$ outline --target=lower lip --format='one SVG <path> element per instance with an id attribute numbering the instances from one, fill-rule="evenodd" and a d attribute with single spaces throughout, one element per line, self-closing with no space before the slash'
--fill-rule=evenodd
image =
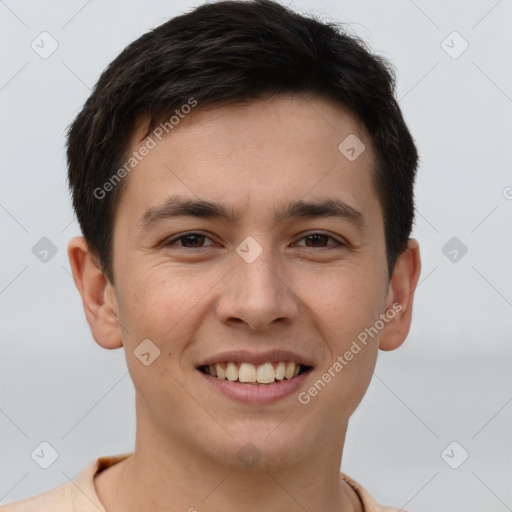
<path id="1" fill-rule="evenodd" d="M 214 389 L 219 391 L 228 397 L 244 403 L 259 404 L 271 403 L 290 396 L 297 392 L 308 378 L 312 370 L 310 369 L 305 372 L 291 379 L 284 379 L 273 384 L 249 384 L 230 381 L 213 377 L 197 370 L 210 386 Z"/>

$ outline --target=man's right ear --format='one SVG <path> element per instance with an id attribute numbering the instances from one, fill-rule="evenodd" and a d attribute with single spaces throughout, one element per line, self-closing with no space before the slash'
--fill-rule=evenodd
<path id="1" fill-rule="evenodd" d="M 85 315 L 95 341 L 103 348 L 110 349 L 120 348 L 122 344 L 122 333 L 120 324 L 118 320 L 118 310 L 114 287 L 97 265 L 84 237 L 79 236 L 74 238 L 69 242 L 67 250 L 75 284 L 81 296 Z"/>

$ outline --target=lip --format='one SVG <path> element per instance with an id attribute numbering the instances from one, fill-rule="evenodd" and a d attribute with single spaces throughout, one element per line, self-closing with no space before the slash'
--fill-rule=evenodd
<path id="1" fill-rule="evenodd" d="M 265 404 L 275 402 L 295 394 L 304 385 L 312 371 L 312 367 L 298 376 L 288 380 L 284 379 L 273 384 L 250 384 L 235 382 L 217 378 L 203 373 L 199 370 L 197 370 L 200 375 L 210 387 L 210 388 L 223 394 L 229 398 L 248 404 Z"/>
<path id="2" fill-rule="evenodd" d="M 237 351 L 228 351 L 217 354 L 206 359 L 195 367 L 198 368 L 207 365 L 213 365 L 219 363 L 231 362 L 242 363 L 250 363 L 254 365 L 259 365 L 268 362 L 292 362 L 310 367 L 314 366 L 312 362 L 304 357 L 292 351 L 286 350 L 273 350 L 257 353 L 244 350 L 239 350 Z"/>

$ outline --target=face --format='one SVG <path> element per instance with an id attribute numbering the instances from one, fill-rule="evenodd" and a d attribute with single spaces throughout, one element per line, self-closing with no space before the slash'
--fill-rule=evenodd
<path id="1" fill-rule="evenodd" d="M 370 178 L 373 161 L 369 143 L 348 111 L 324 99 L 283 97 L 246 105 L 192 111 L 144 157 L 128 177 L 116 211 L 114 233 L 114 296 L 129 370 L 137 393 L 138 421 L 168 438 L 220 462 L 236 462 L 239 450 L 250 441 L 263 456 L 262 463 L 270 466 L 303 457 L 337 439 L 367 389 L 376 360 L 379 338 L 388 325 L 355 350 L 353 342 L 390 307 L 382 211 Z M 350 135 L 355 135 L 367 147 L 354 161 L 341 152 L 338 145 Z M 217 362 L 233 378 L 253 380 L 255 374 L 274 383 L 241 383 L 209 374 L 203 366 Z M 133 136 L 130 153 L 144 144 L 142 123 Z M 283 379 L 282 372 L 298 373 L 289 362 L 300 364 L 298 376 Z M 179 204 L 183 201 L 212 203 L 187 207 Z M 327 209 L 306 207 L 310 203 L 326 203 Z"/>

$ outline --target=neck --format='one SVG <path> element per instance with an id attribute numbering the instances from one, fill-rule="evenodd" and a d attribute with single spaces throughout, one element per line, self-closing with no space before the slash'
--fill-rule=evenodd
<path id="1" fill-rule="evenodd" d="M 315 510 L 328 510 L 344 512 L 363 511 L 362 507 L 355 491 L 340 478 L 340 466 L 347 425 L 321 446 L 316 446 L 310 451 L 307 446 L 301 447 L 301 452 L 288 461 L 271 461 L 264 457 L 251 467 L 241 464 L 223 463 L 221 456 L 214 459 L 180 439 L 169 439 L 169 435 L 138 421 L 136 447 L 134 453 L 128 458 L 103 471 L 94 479 L 99 498 L 108 512 L 137 512 L 144 510 L 159 512 L 187 511 L 192 512 L 238 512 L 242 506 L 246 512 L 273 512 Z"/>

